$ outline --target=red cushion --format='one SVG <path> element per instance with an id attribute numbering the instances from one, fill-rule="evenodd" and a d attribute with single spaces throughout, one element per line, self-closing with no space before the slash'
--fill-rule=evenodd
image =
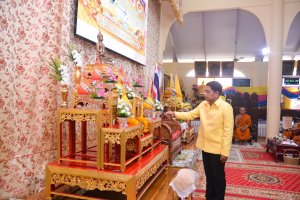
<path id="1" fill-rule="evenodd" d="M 182 131 L 178 130 L 172 134 L 172 139 L 174 139 L 178 137 L 181 133 L 181 132 Z"/>

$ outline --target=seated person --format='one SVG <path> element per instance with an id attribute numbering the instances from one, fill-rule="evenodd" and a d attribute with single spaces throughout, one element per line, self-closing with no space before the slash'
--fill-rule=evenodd
<path id="1" fill-rule="evenodd" d="M 297 135 L 295 134 L 299 131 L 287 131 L 282 134 L 286 137 L 286 138 L 291 139 L 291 137 L 293 137 Z M 299 124 L 294 128 L 300 128 L 300 124 Z M 288 137 L 289 135 L 289 138 Z"/>
<path id="2" fill-rule="evenodd" d="M 251 118 L 249 115 L 245 114 L 246 112 L 245 108 L 243 107 L 242 106 L 239 110 L 240 114 L 238 114 L 235 118 L 235 123 L 236 129 L 234 132 L 234 137 L 239 140 L 240 145 L 244 144 L 244 140 L 246 140 L 250 139 L 250 132 L 249 127 L 250 127 L 252 123 L 251 122 Z"/>
<path id="3" fill-rule="evenodd" d="M 299 130 L 297 134 L 297 131 L 292 131 L 294 132 L 293 135 L 294 133 L 293 137 L 294 135 L 293 140 L 294 142 L 300 144 L 300 137 L 299 132 Z M 298 124 L 296 128 L 300 128 L 300 124 Z"/>
<path id="4" fill-rule="evenodd" d="M 299 139 L 300 135 L 297 136 L 293 137 L 293 141 L 296 143 L 300 144 L 300 140 L 299 142 L 300 138 Z"/>

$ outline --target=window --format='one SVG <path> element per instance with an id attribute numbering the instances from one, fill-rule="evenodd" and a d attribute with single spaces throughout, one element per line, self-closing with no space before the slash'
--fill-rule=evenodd
<path id="1" fill-rule="evenodd" d="M 198 78 L 197 81 L 197 85 L 202 85 L 203 81 L 204 83 L 204 85 L 209 82 L 214 80 L 220 82 L 222 86 L 232 86 L 232 78 Z M 240 71 L 235 69 L 234 72 L 234 77 L 245 77 L 245 75 Z M 186 75 L 186 77 L 195 77 L 195 72 L 194 70 L 190 70 Z"/>
<path id="2" fill-rule="evenodd" d="M 234 72 L 234 77 L 245 77 L 245 75 L 240 71 L 235 69 Z"/>
<path id="3" fill-rule="evenodd" d="M 193 70 L 189 71 L 186 75 L 186 77 L 195 77 L 195 72 L 196 71 Z"/>
<path id="4" fill-rule="evenodd" d="M 234 72 L 234 77 L 245 77 L 245 75 L 240 71 L 235 69 Z M 194 70 L 190 70 L 186 75 L 186 77 L 195 77 L 195 71 Z"/>
<path id="5" fill-rule="evenodd" d="M 215 81 L 217 81 L 223 86 L 232 86 L 232 78 L 215 78 Z"/>

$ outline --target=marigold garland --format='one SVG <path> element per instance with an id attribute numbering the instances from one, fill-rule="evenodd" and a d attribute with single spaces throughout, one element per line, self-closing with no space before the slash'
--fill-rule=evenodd
<path id="1" fill-rule="evenodd" d="M 129 118 L 128 120 L 128 124 L 139 125 L 140 124 L 138 120 L 137 120 L 132 117 L 133 118 Z"/>
<path id="2" fill-rule="evenodd" d="M 148 132 L 147 128 L 148 124 L 148 122 L 146 118 L 144 117 L 137 117 L 137 120 L 141 122 L 143 122 L 144 126 L 144 130 L 143 131 L 144 133 Z"/>

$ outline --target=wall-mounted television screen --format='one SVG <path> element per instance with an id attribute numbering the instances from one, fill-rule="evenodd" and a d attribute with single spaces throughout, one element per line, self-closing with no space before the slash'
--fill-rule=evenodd
<path id="1" fill-rule="evenodd" d="M 98 42 L 97 37 L 100 29 L 104 37 L 103 43 L 107 48 L 133 60 L 143 65 L 146 65 L 147 24 L 148 0 L 77 0 L 77 8 L 75 24 L 75 35 L 96 43 Z"/>

